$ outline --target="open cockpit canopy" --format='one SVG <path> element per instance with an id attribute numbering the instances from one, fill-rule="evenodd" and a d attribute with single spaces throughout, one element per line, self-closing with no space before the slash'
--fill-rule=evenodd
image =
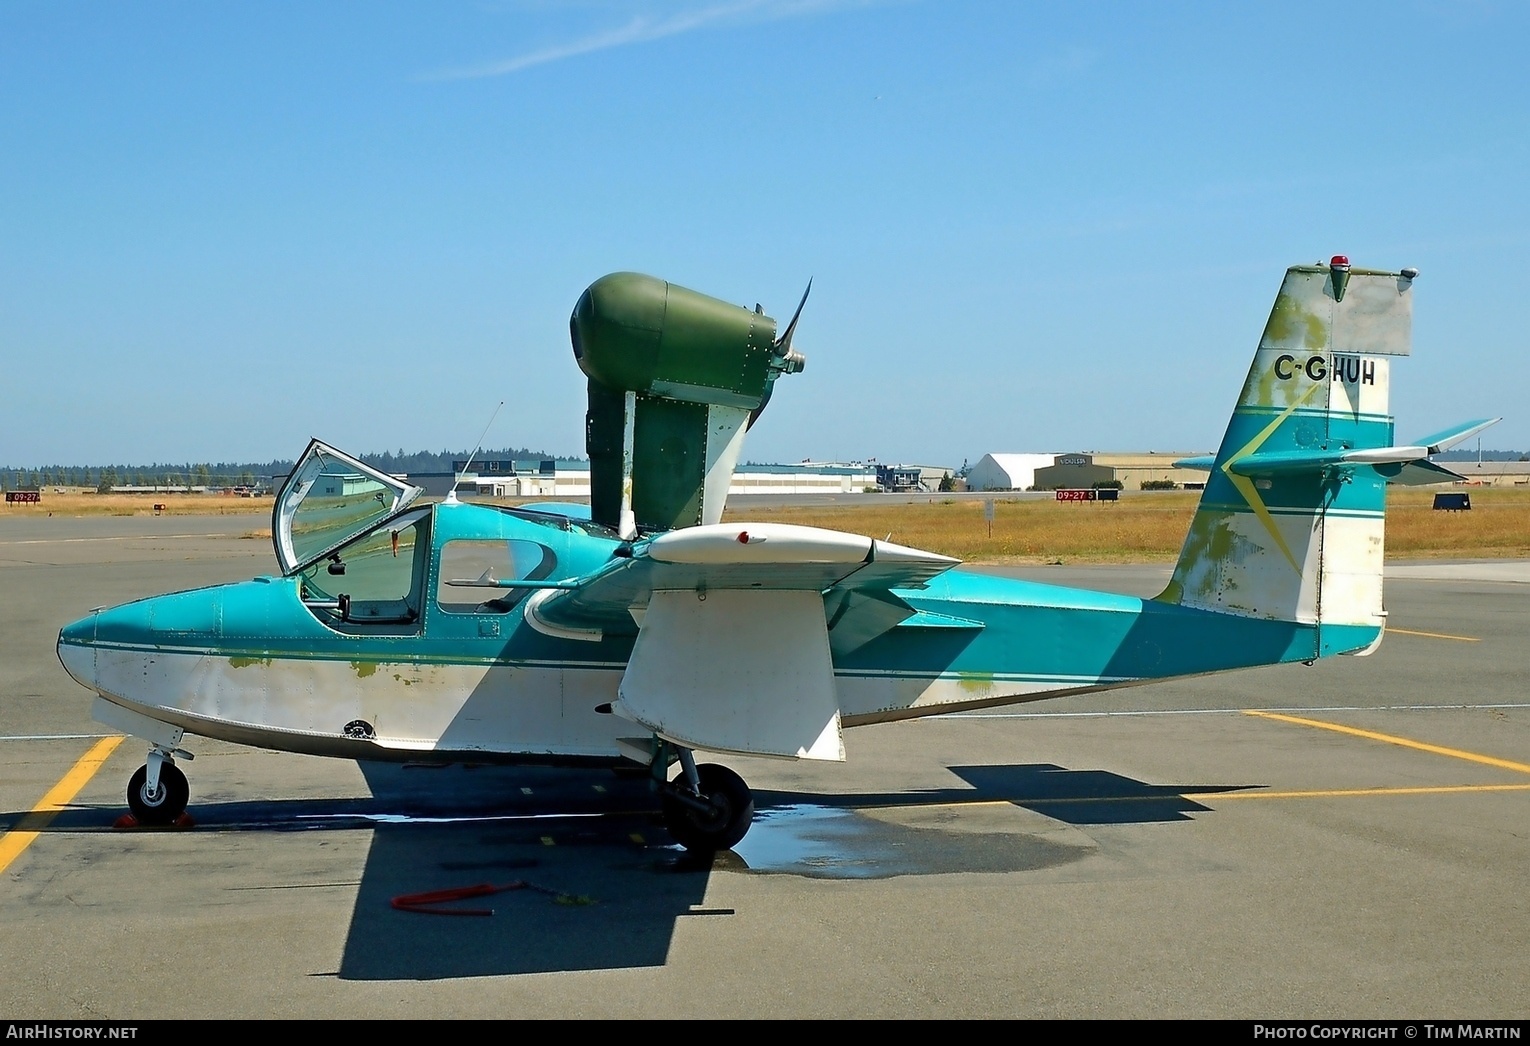
<path id="1" fill-rule="evenodd" d="M 292 575 L 330 554 L 345 543 L 405 511 L 423 491 L 416 486 L 367 466 L 361 461 L 313 439 L 278 492 L 273 511 L 272 534 L 275 553 L 284 575 Z"/>

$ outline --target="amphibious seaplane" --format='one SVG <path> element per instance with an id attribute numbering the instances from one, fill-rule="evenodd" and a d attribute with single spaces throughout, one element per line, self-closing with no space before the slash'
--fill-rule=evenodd
<path id="1" fill-rule="evenodd" d="M 590 505 L 425 503 L 418 488 L 315 440 L 275 497 L 272 533 L 281 575 L 151 598 L 93 612 L 61 630 L 57 652 L 70 675 L 93 693 L 96 719 L 148 742 L 148 760 L 129 780 L 128 803 L 140 823 L 169 824 L 188 806 L 185 735 L 354 760 L 512 762 L 647 767 L 672 837 L 690 850 L 728 849 L 745 836 L 755 809 L 746 782 L 721 763 L 696 765 L 695 750 L 790 759 L 843 760 L 842 728 L 990 707 L 1253 666 L 1372 652 L 1383 637 L 1383 522 L 1386 485 L 1451 479 L 1429 456 L 1492 423 L 1478 421 L 1397 446 L 1387 403 L 1391 360 L 1410 353 L 1413 270 L 1366 271 L 1341 259 L 1288 269 L 1216 456 L 1198 462 L 1210 475 L 1168 587 L 1151 600 L 1010 580 L 959 570 L 957 560 L 870 537 L 784 524 L 720 521 L 745 433 L 766 405 L 778 378 L 803 369 L 791 338 L 803 305 L 780 336 L 772 318 L 633 272 L 599 279 L 580 296 L 570 321 L 574 355 L 588 380 L 587 448 L 592 470 Z"/>

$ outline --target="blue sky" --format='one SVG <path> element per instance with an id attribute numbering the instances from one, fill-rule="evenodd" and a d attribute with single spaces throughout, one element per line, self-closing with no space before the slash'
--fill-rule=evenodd
<path id="1" fill-rule="evenodd" d="M 504 399 L 486 442 L 583 454 L 584 382 L 568 348 L 567 317 L 581 289 L 606 272 L 637 269 L 786 319 L 810 276 L 815 286 L 796 337 L 808 370 L 783 381 L 744 452 L 750 460 L 865 458 L 956 464 L 992 451 L 1211 449 L 1219 438 L 1285 266 L 1346 253 L 1357 266 L 1417 267 L 1414 358 L 1393 368 L 1393 404 L 1403 439 L 1474 417 L 1505 415 L 1484 446 L 1530 449 L 1525 263 L 1530 241 L 1530 82 L 1524 64 L 1530 6 L 1512 3 L 979 3 L 853 0 L 403 3 L 80 3 L 5 0 L 0 22 L 0 464 L 265 460 L 298 453 L 311 435 L 358 452 L 468 447 Z"/>

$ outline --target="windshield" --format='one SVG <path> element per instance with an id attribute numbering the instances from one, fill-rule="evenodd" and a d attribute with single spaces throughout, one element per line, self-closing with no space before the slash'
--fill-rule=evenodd
<path id="1" fill-rule="evenodd" d="M 308 565 L 404 509 L 420 494 L 422 489 L 376 470 L 318 441 L 312 442 L 278 493 L 273 515 L 273 542 L 284 573 L 290 574 Z"/>
<path id="2" fill-rule="evenodd" d="M 301 571 L 302 599 L 328 626 L 340 628 L 359 625 L 411 625 L 418 622 L 423 604 L 422 595 L 429 555 L 429 509 L 421 509 L 395 520 L 337 550 Z"/>

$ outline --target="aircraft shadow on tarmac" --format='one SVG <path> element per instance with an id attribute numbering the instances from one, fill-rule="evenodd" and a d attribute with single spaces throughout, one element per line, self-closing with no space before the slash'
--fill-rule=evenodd
<path id="1" fill-rule="evenodd" d="M 700 860 L 671 844 L 645 779 L 619 777 L 606 770 L 576 771 L 518 767 L 438 768 L 361 763 L 372 797 L 194 804 L 191 812 L 200 831 L 373 831 L 338 975 L 347 980 L 433 979 L 526 973 L 663 966 L 679 918 L 727 917 L 731 911 L 702 907 L 714 871 L 845 879 L 974 872 L 1025 872 L 1085 859 L 1093 851 L 1039 828 L 1037 820 L 1003 816 L 1018 807 L 1073 825 L 1180 822 L 1207 808 L 1185 796 L 1235 791 L 1258 785 L 1153 785 L 1103 771 L 1075 771 L 1049 764 L 951 767 L 965 786 L 931 790 L 843 793 L 756 790 L 757 822 L 736 850 Z M 442 902 L 439 909 L 493 911 L 493 916 L 423 914 L 394 908 L 395 897 L 481 885 L 509 888 L 491 894 Z M 99 831 L 105 810 L 79 807 L 61 813 L 48 831 Z M 13 826 L 23 815 L 3 816 Z"/>
<path id="2" fill-rule="evenodd" d="M 978 794 L 1002 797 L 1018 805 L 1075 826 L 1187 820 L 1190 814 L 1209 810 L 1186 795 L 1213 794 L 1244 789 L 1255 786 L 1214 786 L 1152 785 L 1103 770 L 1069 770 L 1053 764 L 991 765 L 951 767 L 950 771 L 973 786 Z"/>

